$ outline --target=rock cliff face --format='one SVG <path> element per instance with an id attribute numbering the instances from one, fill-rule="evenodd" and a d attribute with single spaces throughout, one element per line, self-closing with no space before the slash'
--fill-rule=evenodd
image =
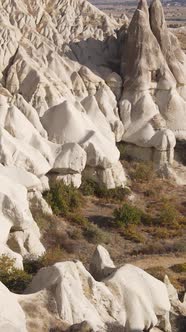
<path id="1" fill-rule="evenodd" d="M 119 26 L 117 22 L 94 7 L 87 1 L 78 0 L 66 1 L 3 0 L 0 4 L 0 38 L 1 42 L 0 55 L 0 139 L 1 193 L 2 197 L 0 211 L 3 234 L 0 240 L 1 252 L 16 258 L 17 265 L 22 266 L 22 257 L 30 255 L 35 256 L 41 255 L 45 251 L 39 240 L 40 233 L 32 217 L 29 207 L 28 201 L 37 203 L 46 213 L 51 213 L 50 209 L 42 198 L 42 192 L 48 188 L 48 180 L 46 175 L 53 173 L 67 184 L 72 183 L 79 188 L 81 182 L 81 174 L 86 169 L 86 174 L 95 178 L 95 180 L 104 182 L 107 187 L 125 186 L 126 180 L 124 171 L 119 161 L 119 152 L 116 146 L 116 141 L 120 141 L 123 134 L 123 125 L 119 117 L 117 101 L 114 92 L 121 88 L 121 78 L 110 69 L 109 64 L 110 59 L 117 54 L 117 45 L 115 31 Z M 108 79 L 108 85 L 103 78 L 103 72 Z M 16 190 L 21 193 L 16 196 Z"/>

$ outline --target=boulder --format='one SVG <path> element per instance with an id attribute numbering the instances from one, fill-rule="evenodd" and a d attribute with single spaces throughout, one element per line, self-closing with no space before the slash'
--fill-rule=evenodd
<path id="1" fill-rule="evenodd" d="M 89 269 L 91 274 L 95 279 L 95 280 L 100 281 L 107 277 L 109 275 L 113 273 L 113 272 L 116 268 L 108 252 L 105 248 L 100 245 L 98 245 L 94 252 L 93 256 L 92 256 Z"/>

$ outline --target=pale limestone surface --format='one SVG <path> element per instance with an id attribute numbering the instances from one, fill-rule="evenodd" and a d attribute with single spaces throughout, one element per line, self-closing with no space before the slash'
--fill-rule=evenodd
<path id="1" fill-rule="evenodd" d="M 18 176 L 16 179 L 17 183 L 13 180 L 6 176 L 0 174 L 0 181 L 1 185 L 0 190 L 0 221 L 1 227 L 0 244 L 4 245 L 5 249 L 7 242 L 10 249 L 14 250 L 16 244 L 16 249 L 15 251 L 23 256 L 32 255 L 37 257 L 43 254 L 46 251 L 40 241 L 40 232 L 38 227 L 34 220 L 30 211 L 28 202 L 27 193 L 27 189 L 23 185 L 18 183 Z M 12 242 L 12 237 L 14 237 L 14 245 Z M 8 250 L 6 248 L 6 252 L 3 253 L 7 254 Z M 3 254 L 2 249 L 1 250 L 1 254 Z"/>
<path id="2" fill-rule="evenodd" d="M 74 262 L 70 262 L 57 263 L 51 267 L 41 269 L 33 279 L 26 292 L 28 294 L 36 294 L 43 289 L 51 289 L 57 304 L 58 312 L 61 319 L 66 321 L 72 325 L 87 320 L 94 331 L 108 331 L 109 326 L 118 326 L 118 331 L 124 326 L 126 331 L 141 331 L 158 325 L 161 320 L 164 324 L 164 331 L 170 332 L 171 330 L 169 319 L 170 304 L 166 287 L 163 283 L 157 280 L 142 270 L 131 265 L 125 265 L 120 268 L 113 268 L 110 276 L 98 283 L 89 273 L 79 261 Z M 114 266 L 109 258 L 109 254 L 102 248 L 97 248 L 102 251 L 101 256 L 106 255 L 106 265 Z"/>
<path id="3" fill-rule="evenodd" d="M 171 164 L 173 161 L 173 151 L 176 142 L 174 136 L 178 139 L 185 140 L 186 136 L 186 111 L 185 96 L 186 74 L 186 57 L 184 53 L 181 49 L 177 39 L 167 28 L 160 0 L 153 0 L 149 12 L 146 0 L 139 2 L 138 8 L 133 17 L 126 34 L 122 50 L 121 72 L 124 80 L 123 89 L 123 94 L 120 100 L 120 110 L 121 116 L 124 126 L 124 131 L 123 140 L 143 147 L 154 147 L 163 152 L 167 151 L 167 163 Z M 162 159 L 160 155 L 160 164 Z"/>
<path id="4" fill-rule="evenodd" d="M 79 187 L 81 180 L 81 173 L 85 165 L 103 168 L 105 184 L 111 187 L 124 186 L 126 182 L 124 171 L 116 167 L 119 160 L 119 153 L 115 145 L 115 140 L 119 142 L 123 133 L 123 126 L 119 118 L 117 102 L 114 94 L 101 76 L 110 77 L 112 88 L 118 90 L 118 79 L 117 74 L 113 75 L 109 65 L 104 65 L 113 55 L 116 44 L 116 38 L 115 29 L 120 27 L 117 22 L 91 5 L 88 1 L 51 1 L 47 0 L 38 2 L 30 0 L 20 0 L 16 3 L 12 0 L 2 0 L 1 5 L 1 16 L 7 31 L 7 38 L 11 36 L 10 41 L 15 38 L 15 45 L 5 43 L 2 57 L 6 55 L 7 62 L 2 69 L 2 78 L 0 82 L 3 88 L 2 95 L 8 96 L 8 100 L 3 99 L 0 93 L 1 109 L 1 121 L 3 128 L 19 141 L 14 141 L 16 145 L 20 140 L 29 146 L 24 147 L 28 152 L 29 156 L 21 156 L 26 154 L 25 150 L 20 152 L 20 158 L 25 159 L 25 168 L 38 176 L 44 175 L 49 171 L 58 172 L 68 183 L 72 182 Z M 79 126 L 62 140 L 68 129 L 68 121 L 62 124 L 61 122 L 48 128 L 45 113 L 60 105 L 68 108 L 68 112 L 72 114 L 73 122 L 78 112 L 87 114 L 87 121 L 83 121 L 79 114 Z M 88 156 L 82 151 L 78 161 L 76 152 L 71 149 L 64 157 L 60 150 L 60 145 L 64 143 L 77 143 L 81 137 L 84 142 L 80 144 Z M 112 143 L 113 158 L 108 158 L 108 146 L 111 137 Z M 70 168 L 64 169 L 71 164 L 81 165 L 77 172 Z M 50 118 L 51 124 L 57 122 L 54 111 Z M 81 127 L 88 126 L 90 132 L 82 134 Z M 37 159 L 42 168 L 40 172 L 35 164 Z M 89 135 L 94 132 L 93 142 L 89 142 Z M 48 143 L 47 137 L 57 144 Z M 119 178 L 118 171 L 124 173 Z M 39 117 L 45 125 L 44 130 Z M 91 102 L 92 111 L 88 111 Z M 67 163 L 67 155 L 70 155 L 70 159 Z M 99 49 L 94 55 L 95 47 Z M 104 140 L 107 133 L 108 140 Z M 37 152 L 31 151 L 33 147 Z M 32 160 L 35 154 L 36 160 Z"/>
<path id="5" fill-rule="evenodd" d="M 91 274 L 97 281 L 101 281 L 102 280 L 112 273 L 116 268 L 114 264 L 114 263 L 110 257 L 109 253 L 107 251 L 103 246 L 99 245 L 98 245 L 95 250 L 90 263 L 90 267 L 89 269 Z"/>
<path id="6" fill-rule="evenodd" d="M 17 300 L 15 295 L 12 293 L 0 282 L 0 330 L 4 332 L 27 332 L 25 314 Z"/>
<path id="7" fill-rule="evenodd" d="M 108 322 L 113 323 L 117 321 L 123 325 L 125 324 L 125 312 L 124 308 L 120 308 L 119 304 L 113 293 L 102 283 L 96 282 L 90 274 L 79 261 L 75 262 L 68 261 L 70 262 L 57 263 L 53 266 L 46 268 L 40 270 L 31 283 L 27 290 L 27 293 L 34 293 L 39 291 L 44 288 L 50 289 L 53 285 L 54 292 L 53 294 L 56 300 L 58 310 L 60 317 L 71 325 L 77 323 L 87 320 L 95 331 L 105 331 L 106 329 L 105 323 Z"/>
<path id="8" fill-rule="evenodd" d="M 154 0 L 150 8 L 150 17 L 145 0 L 140 2 L 127 32 L 125 18 L 120 32 L 116 33 L 120 26 L 116 21 L 83 0 L 1 0 L 0 5 L 0 182 L 0 254 L 5 254 L 15 259 L 15 267 L 22 268 L 22 256 L 41 256 L 45 250 L 40 241 L 40 233 L 30 211 L 37 208 L 50 215 L 51 210 L 42 198 L 42 192 L 48 188 L 47 174 L 79 188 L 82 174 L 103 183 L 109 188 L 126 185 L 126 178 L 116 145 L 121 139 L 144 148 L 155 147 L 154 162 L 163 167 L 173 162 L 176 139 L 186 140 L 185 113 L 185 57 L 176 39 L 167 29 L 159 0 Z M 34 295 L 23 295 L 20 301 L 23 307 L 34 301 L 47 308 L 45 300 L 39 292 L 45 288 L 48 295 L 49 288 L 57 304 L 58 315 L 70 324 L 80 323 L 86 319 L 96 331 L 106 331 L 108 324 L 118 324 L 126 327 L 126 331 L 140 331 L 158 324 L 157 317 L 161 316 L 165 331 L 170 332 L 168 316 L 170 305 L 165 286 L 160 282 L 141 270 L 130 265 L 125 265 L 115 271 L 114 265 L 104 248 L 98 248 L 98 261 L 93 264 L 100 276 L 103 282 L 97 282 L 80 262 L 72 262 L 58 263 L 39 272 L 28 289 Z M 13 308 L 9 325 L 4 327 L 3 331 L 14 332 L 26 332 L 24 316 L 19 312 L 16 319 Z M 121 54 L 121 77 L 119 73 L 119 54 Z M 2 324 L 6 324 L 6 319 L 0 313 Z M 31 323 L 32 317 L 27 311 L 27 318 Z"/>
<path id="9" fill-rule="evenodd" d="M 69 131 L 68 124 L 68 114 L 66 119 L 62 118 L 62 123 L 58 117 L 50 119 L 51 131 L 53 122 L 58 124 L 60 135 L 64 135 L 65 139 L 54 139 L 43 127 L 39 117 L 39 109 L 34 107 L 38 100 L 37 95 L 33 96 L 33 90 L 35 79 L 33 75 L 37 74 L 26 66 L 32 66 L 34 59 L 34 53 L 25 54 L 27 50 L 21 44 L 6 71 L 6 83 L 2 77 L 2 84 L 7 87 L 1 89 L 0 100 L 0 151 L 1 174 L 13 182 L 14 191 L 19 190 L 19 184 L 23 185 L 28 191 L 28 197 L 24 193 L 25 201 L 31 220 L 33 219 L 29 210 L 27 198 L 29 199 L 31 209 L 40 210 L 45 213 L 51 214 L 51 210 L 42 198 L 41 192 L 49 188 L 44 176 L 49 172 L 57 173 L 59 178 L 68 184 L 72 183 L 79 188 L 81 181 L 81 174 L 86 165 L 103 168 L 103 175 L 98 178 L 109 187 L 122 186 L 126 183 L 124 172 L 119 162 L 119 152 L 115 145 L 115 135 L 119 136 L 118 123 L 122 126 L 117 111 L 117 104 L 113 94 L 109 89 L 104 88 L 110 99 L 110 108 L 106 117 L 97 105 L 97 112 L 108 132 L 108 138 L 105 138 L 101 131 L 101 124 L 98 120 L 96 127 L 91 120 L 82 105 L 70 92 L 71 85 L 68 70 L 65 78 L 70 101 L 62 96 L 58 99 L 49 88 L 47 97 L 49 101 L 46 108 L 62 100 L 67 107 L 67 113 L 71 114 L 75 121 Z M 18 228 L 15 227 L 15 219 L 13 215 L 6 221 L 7 217 L 3 215 L 1 219 L 2 227 L 2 248 L 12 256 L 16 256 L 16 264 L 18 264 L 16 253 L 20 253 L 23 256 L 31 255 L 39 257 L 45 250 L 39 240 L 40 235 L 38 229 L 28 231 L 29 225 L 25 226 L 27 218 L 23 215 Z M 97 80 L 99 89 L 101 83 L 106 86 L 103 80 L 91 72 L 82 68 L 80 72 L 85 79 L 86 85 L 90 76 L 90 86 Z M 51 66 L 51 71 L 57 75 L 58 70 L 54 62 Z M 108 151 L 109 141 L 112 136 L 112 157 Z M 23 90 L 18 91 L 19 75 L 23 85 Z M 68 68 L 63 58 L 59 58 L 59 66 L 61 61 L 63 68 Z M 22 55 L 25 59 L 25 65 L 16 58 Z M 82 128 L 83 122 L 82 113 L 84 114 L 85 120 L 84 128 Z M 73 126 L 78 126 L 78 113 L 79 115 L 79 125 L 76 132 Z M 16 206 L 19 206 L 19 194 L 16 201 Z M 54 126 L 54 136 L 57 135 L 56 126 Z M 89 95 L 87 89 L 83 99 Z M 88 125 L 90 129 L 90 139 L 87 130 Z M 2 13 L 6 16 L 7 6 Z M 40 101 L 38 107 L 46 104 Z M 78 62 L 75 66 L 80 69 Z M 22 262 L 18 266 L 22 269 Z M 14 231 L 10 233 L 12 226 Z M 99 133 L 97 126 L 100 126 Z M 50 107 L 46 114 L 50 112 Z M 38 64 L 36 60 L 36 68 Z"/>
<path id="10" fill-rule="evenodd" d="M 6 301 L 12 296 L 11 306 L 14 306 L 14 310 L 19 310 L 19 325 L 23 327 L 26 321 L 27 329 L 22 331 L 35 332 L 39 331 L 43 332 L 55 326 L 65 331 L 79 331 L 78 327 L 82 329 L 86 327 L 85 331 L 97 332 L 120 331 L 124 328 L 126 332 L 141 332 L 148 329 L 153 332 L 158 331 L 171 332 L 171 328 L 169 320 L 169 312 L 173 310 L 184 316 L 185 299 L 183 303 L 179 302 L 176 290 L 173 288 L 168 279 L 165 280 L 166 285 L 142 270 L 134 266 L 127 264 L 117 268 L 114 264 L 105 248 L 98 246 L 92 261 L 95 264 L 102 275 L 102 281 L 97 282 L 79 261 L 70 261 L 57 263 L 52 266 L 41 269 L 34 277 L 23 296 L 10 293 L 3 284 L 0 285 L 0 292 L 8 294 Z M 0 324 L 6 324 L 4 312 L 8 315 L 4 307 L 4 311 L 0 311 Z M 10 320 L 16 324 L 17 318 L 12 310 L 12 316 Z M 110 269 L 109 276 L 105 277 L 105 269 Z M 4 304 L 3 297 L 0 297 L 0 306 Z"/>

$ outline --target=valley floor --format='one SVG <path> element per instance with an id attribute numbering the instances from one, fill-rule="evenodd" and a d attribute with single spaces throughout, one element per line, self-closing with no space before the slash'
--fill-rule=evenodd
<path id="1" fill-rule="evenodd" d="M 43 241 L 49 252 L 47 259 L 52 263 L 58 260 L 60 255 L 60 260 L 74 259 L 78 259 L 82 261 L 88 269 L 88 264 L 97 244 L 102 244 L 109 252 L 114 261 L 117 265 L 121 265 L 125 263 L 131 263 L 144 269 L 162 281 L 166 273 L 168 275 L 175 286 L 179 289 L 180 293 L 185 292 L 186 281 L 186 187 L 177 185 L 167 180 L 158 178 L 155 174 L 150 165 L 134 162 L 123 161 L 128 173 L 132 179 L 130 184 L 131 192 L 130 196 L 110 198 L 104 193 L 103 197 L 87 196 L 83 196 L 83 203 L 80 209 L 72 216 L 64 217 L 58 216 L 54 221 L 56 228 L 53 235 L 46 230 L 43 231 Z M 143 221 L 136 225 L 132 224 L 127 226 L 116 227 L 113 215 L 113 211 L 126 203 L 144 212 L 146 216 Z M 61 247 L 58 253 L 58 247 Z M 57 256 L 54 255 L 56 250 Z M 84 223 L 88 220 L 88 224 Z"/>

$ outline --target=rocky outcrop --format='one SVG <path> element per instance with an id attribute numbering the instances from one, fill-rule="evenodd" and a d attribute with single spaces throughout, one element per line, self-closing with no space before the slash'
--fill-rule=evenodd
<path id="1" fill-rule="evenodd" d="M 0 59 L 0 175 L 2 179 L 0 193 L 2 197 L 0 206 L 1 222 L 0 252 L 15 258 L 15 265 L 22 269 L 22 256 L 41 256 L 45 250 L 40 241 L 40 233 L 30 211 L 41 211 L 48 214 L 53 213 L 42 197 L 42 192 L 49 189 L 47 176 L 64 181 L 67 185 L 72 184 L 78 188 L 81 184 L 82 173 L 104 184 L 109 188 L 120 186 L 124 187 L 126 183 L 126 176 L 119 159 L 120 155 L 115 143 L 120 141 L 123 134 L 123 125 L 119 117 L 117 100 L 121 91 L 121 79 L 110 67 L 111 58 L 117 58 L 117 43 L 115 29 L 119 28 L 118 22 L 103 13 L 86 1 L 82 0 L 61 1 L 41 0 L 37 1 L 29 0 L 3 0 L 0 4 L 0 38 L 1 42 Z"/>
<path id="2" fill-rule="evenodd" d="M 28 151 L 33 148 L 39 151 L 29 151 L 44 168 L 43 175 L 50 171 L 57 173 L 67 183 L 73 182 L 78 187 L 81 182 L 81 173 L 85 166 L 93 167 L 95 172 L 101 168 L 103 175 L 97 175 L 97 181 L 102 180 L 109 187 L 124 186 L 126 181 L 124 173 L 119 164 L 119 153 L 114 142 L 121 139 L 123 132 L 123 126 L 119 118 L 116 97 L 98 72 L 105 72 L 105 77 L 111 75 L 112 71 L 109 67 L 109 61 L 112 57 L 115 48 L 105 46 L 110 44 L 117 45 L 115 36 L 115 29 L 119 27 L 117 22 L 91 5 L 88 1 L 49 1 L 36 2 L 20 0 L 18 4 L 11 0 L 1 2 L 1 13 L 3 24 L 7 30 L 7 41 L 4 37 L 4 45 L 2 58 L 6 56 L 6 63 L 2 66 L 1 83 L 3 87 L 3 94 L 10 98 L 2 101 L 3 122 L 6 116 L 6 124 L 2 125 L 11 135 L 29 145 L 24 148 Z M 64 152 L 59 153 L 59 146 L 66 143 L 78 143 L 82 148 L 79 157 L 80 161 L 77 160 L 77 151 L 70 149 L 70 162 L 77 163 L 76 171 L 63 165 Z M 34 165 L 27 166 L 35 163 L 32 159 L 27 162 L 28 156 L 24 156 L 27 169 L 37 175 L 38 171 Z M 109 144 L 112 151 L 109 158 L 107 152 Z M 47 138 L 57 145 L 49 144 Z M 124 174 L 118 178 L 118 171 Z M 95 57 L 95 47 L 99 50 Z M 106 41 L 106 37 L 111 38 L 110 42 Z M 111 84 L 113 90 L 118 87 Z M 13 46 L 12 38 L 16 39 Z M 43 123 L 45 130 L 41 124 L 40 117 Z M 20 155 L 26 154 L 25 149 Z M 39 161 L 43 156 L 46 160 Z M 68 121 L 71 116 L 71 126 Z M 64 115 L 60 115 L 59 108 Z M 79 161 L 81 165 L 77 171 Z M 8 135 L 7 140 L 12 140 Z M 89 57 L 93 56 L 94 61 Z"/>
<path id="3" fill-rule="evenodd" d="M 50 215 L 51 210 L 42 197 L 42 192 L 48 188 L 47 175 L 62 180 L 67 184 L 73 183 L 76 187 L 80 187 L 82 174 L 104 184 L 109 188 L 122 187 L 126 185 L 126 175 L 119 160 L 120 154 L 115 142 L 123 141 L 137 145 L 141 148 L 153 148 L 153 159 L 158 167 L 167 168 L 173 162 L 176 139 L 185 141 L 185 56 L 181 50 L 177 40 L 166 26 L 161 5 L 158 0 L 153 1 L 149 10 L 145 0 L 141 1 L 127 30 L 126 21 L 120 31 L 116 33 L 120 26 L 115 20 L 102 13 L 88 2 L 83 0 L 58 1 L 44 0 L 2 0 L 0 4 L 0 38 L 1 42 L 0 59 L 0 174 L 1 180 L 0 197 L 0 208 L 1 220 L 0 253 L 15 258 L 15 265 L 22 269 L 22 257 L 43 255 L 45 249 L 40 241 L 40 233 L 30 210 L 39 209 Z M 103 249 L 99 248 L 90 268 L 96 279 L 103 280 L 112 272 L 115 281 L 114 266 Z M 97 326 L 105 326 L 107 319 L 112 323 L 116 320 L 117 312 L 110 315 L 97 298 L 94 308 L 93 322 Z M 94 284 L 94 280 L 80 263 L 71 263 L 64 266 L 71 279 L 71 270 L 76 269 L 76 279 L 79 273 Z M 137 324 L 148 327 L 156 321 L 153 307 L 159 308 L 159 302 L 149 304 L 150 311 L 149 322 L 142 313 Z M 109 313 L 112 306 L 113 296 L 105 285 L 95 283 L 100 293 L 104 293 Z M 82 288 L 80 296 L 83 302 L 92 308 L 93 298 L 87 300 Z M 127 273 L 135 273 L 137 282 L 141 283 L 138 271 L 127 266 Z M 77 320 L 72 318 L 71 307 L 68 303 L 69 309 L 65 313 L 71 324 Z M 61 279 L 62 273 L 59 265 L 53 269 Z M 122 52 L 121 67 L 121 76 L 119 75 L 120 55 Z M 121 296 L 116 304 L 121 307 Z M 82 281 L 80 277 L 78 287 L 82 287 Z M 59 304 L 59 314 L 64 308 Z M 124 307 L 125 313 L 122 319 L 129 314 Z M 120 284 L 120 272 L 116 283 Z M 137 304 L 141 294 L 136 295 Z M 99 315 L 99 307 L 104 313 Z M 132 319 L 127 324 L 132 326 Z"/>
<path id="4" fill-rule="evenodd" d="M 164 331 L 171 331 L 169 319 L 170 304 L 166 287 L 163 283 L 157 280 L 142 270 L 134 266 L 128 264 L 116 269 L 105 248 L 99 246 L 93 258 L 91 264 L 98 266 L 100 265 L 100 256 L 105 262 L 102 271 L 102 282 L 97 282 L 79 261 L 58 263 L 50 267 L 41 269 L 33 279 L 26 292 L 28 295 L 23 295 L 21 302 L 22 307 L 27 296 L 35 297 L 44 289 L 52 293 L 57 305 L 58 314 L 62 320 L 70 324 L 77 324 L 85 320 L 89 323 L 82 323 L 82 328 L 89 328 L 93 331 L 109 331 L 113 329 L 120 330 L 125 327 L 126 331 L 140 331 L 157 326 L 159 323 L 164 324 Z M 104 270 L 110 268 L 107 278 L 104 278 Z M 78 326 L 74 325 L 70 330 L 75 331 Z"/>
<path id="5" fill-rule="evenodd" d="M 124 134 L 122 139 L 126 142 L 132 143 L 142 147 L 153 147 L 161 152 L 156 159 L 160 164 L 166 161 L 170 164 L 173 162 L 173 152 L 175 144 L 175 138 L 181 140 L 186 138 L 185 132 L 186 114 L 185 94 L 186 76 L 186 57 L 180 47 L 177 39 L 167 28 L 163 12 L 162 6 L 159 0 L 154 0 L 150 6 L 149 11 L 146 1 L 142 0 L 139 4 L 130 24 L 125 38 L 122 53 L 121 71 L 124 81 L 123 90 L 123 94 L 120 100 L 120 108 L 121 116 L 124 126 Z"/>

